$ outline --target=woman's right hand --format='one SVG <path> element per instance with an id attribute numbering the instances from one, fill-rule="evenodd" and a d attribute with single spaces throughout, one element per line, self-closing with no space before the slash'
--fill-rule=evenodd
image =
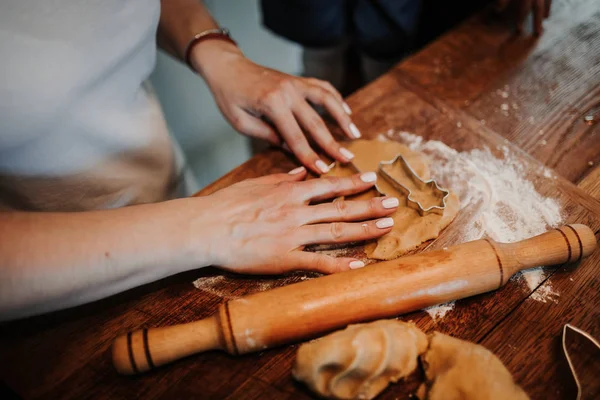
<path id="1" fill-rule="evenodd" d="M 307 171 L 302 167 L 285 174 L 275 174 L 241 182 L 207 196 L 191 200 L 192 211 L 195 215 L 191 221 L 191 237 L 201 239 L 192 244 L 200 258 L 227 270 L 249 274 L 278 274 L 294 270 L 315 271 L 323 273 L 332 273 L 365 266 L 362 262 L 353 258 L 336 258 L 322 254 L 303 251 L 304 246 L 311 244 L 324 244 L 366 240 L 376 238 L 389 232 L 394 221 L 387 217 L 397 209 L 398 200 L 390 197 L 377 197 L 367 201 L 340 201 L 310 205 L 308 203 L 357 193 L 367 190 L 375 184 L 376 176 L 374 171 L 343 178 L 332 177 L 303 181 Z"/>

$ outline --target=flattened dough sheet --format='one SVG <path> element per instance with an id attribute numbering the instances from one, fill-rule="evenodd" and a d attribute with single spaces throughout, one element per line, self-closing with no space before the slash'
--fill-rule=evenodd
<path id="1" fill-rule="evenodd" d="M 399 199 L 400 204 L 397 211 L 392 215 L 395 224 L 391 232 L 380 238 L 376 242 L 370 243 L 365 246 L 366 255 L 370 258 L 382 260 L 388 260 L 397 258 L 416 248 L 424 242 L 438 237 L 441 231 L 452 222 L 460 208 L 460 203 L 458 198 L 452 191 L 447 199 L 443 215 L 432 213 L 421 216 L 418 211 L 407 204 L 407 193 L 397 189 L 386 181 L 382 176 L 378 173 L 378 185 L 383 192 Z M 377 171 L 379 162 L 392 160 L 397 154 L 401 154 L 421 179 L 426 180 L 431 178 L 425 155 L 410 150 L 407 146 L 391 141 L 369 140 L 356 140 L 345 144 L 347 148 L 356 155 L 352 163 L 361 172 Z M 337 164 L 326 176 L 347 176 L 357 172 L 352 167 Z M 379 196 L 377 190 L 373 189 L 364 193 L 346 198 L 350 200 L 360 200 Z M 414 194 L 420 198 L 427 196 L 427 192 L 418 193 Z M 434 199 L 426 201 L 437 201 Z"/>

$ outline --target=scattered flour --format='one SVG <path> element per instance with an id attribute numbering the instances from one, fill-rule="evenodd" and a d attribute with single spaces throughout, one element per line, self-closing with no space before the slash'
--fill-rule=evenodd
<path id="1" fill-rule="evenodd" d="M 460 229 L 464 241 L 476 240 L 486 236 L 500 242 L 513 242 L 525 239 L 542 233 L 553 227 L 559 226 L 563 221 L 560 204 L 553 198 L 545 197 L 537 192 L 532 182 L 527 178 L 528 168 L 521 160 L 513 155 L 507 146 L 500 146 L 496 149 L 501 153 L 501 158 L 496 158 L 489 148 L 459 152 L 438 141 L 424 141 L 422 137 L 405 132 L 391 130 L 380 136 L 380 140 L 395 140 L 403 143 L 413 150 L 422 152 L 429 157 L 432 174 L 443 186 L 451 188 L 461 199 L 461 208 L 471 207 L 470 219 L 462 219 Z M 516 279 L 524 279 L 530 291 L 534 291 L 542 284 L 546 277 L 543 268 L 536 268 L 519 273 Z M 545 302 L 549 300 L 555 302 L 558 295 L 547 282 L 530 297 L 535 300 Z M 426 309 L 429 314 L 439 319 L 450 309 L 447 304 Z M 553 179 L 557 178 L 548 168 L 542 167 L 536 173 L 540 177 Z"/>
<path id="2" fill-rule="evenodd" d="M 207 276 L 196 279 L 192 284 L 198 289 L 204 291 L 218 297 L 225 299 L 231 299 L 240 297 L 254 293 L 260 292 L 295 283 L 316 277 L 319 274 L 313 273 L 305 273 L 297 272 L 288 274 L 282 277 L 264 277 L 260 278 L 252 277 L 229 276 L 228 274 Z M 251 285 L 242 284 L 246 282 L 251 282 Z"/>
<path id="3" fill-rule="evenodd" d="M 455 303 L 454 301 L 446 303 L 437 305 L 424 309 L 424 311 L 428 313 L 434 322 L 437 322 L 445 317 L 446 313 L 454 309 Z"/>

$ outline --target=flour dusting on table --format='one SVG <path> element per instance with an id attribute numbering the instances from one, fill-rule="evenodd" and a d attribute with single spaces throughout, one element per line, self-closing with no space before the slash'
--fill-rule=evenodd
<path id="1" fill-rule="evenodd" d="M 476 240 L 486 236 L 501 242 L 513 242 L 525 239 L 542 233 L 553 227 L 559 226 L 563 221 L 560 205 L 557 200 L 539 194 L 527 176 L 528 166 L 511 152 L 507 146 L 499 146 L 496 150 L 502 154 L 498 159 L 489 148 L 477 149 L 460 153 L 439 141 L 424 141 L 422 137 L 410 133 L 391 130 L 380 136 L 379 140 L 395 140 L 404 143 L 412 150 L 422 152 L 428 156 L 433 177 L 443 186 L 452 189 L 461 199 L 461 208 L 469 207 L 473 209 L 473 217 L 469 220 L 461 222 L 460 230 L 464 241 Z M 525 280 L 530 291 L 534 290 L 544 282 L 546 275 L 542 268 L 536 268 L 517 274 L 516 279 Z M 551 301 L 556 302 L 559 295 L 547 284 L 530 297 L 535 300 L 545 302 Z M 542 167 L 536 172 L 542 179 L 554 179 L 555 175 L 549 169 Z M 427 310 L 434 319 L 442 315 L 433 307 Z"/>

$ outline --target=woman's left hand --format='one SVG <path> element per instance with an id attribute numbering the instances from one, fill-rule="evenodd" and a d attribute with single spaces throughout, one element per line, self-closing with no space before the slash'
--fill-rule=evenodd
<path id="1" fill-rule="evenodd" d="M 312 78 L 296 77 L 258 65 L 246 58 L 236 46 L 228 42 L 212 40 L 197 44 L 192 52 L 191 62 L 194 67 L 206 80 L 222 113 L 236 130 L 245 135 L 266 140 L 275 145 L 287 146 L 303 165 L 318 174 L 327 172 L 328 168 L 326 163 L 320 159 L 310 146 L 304 132 L 318 144 L 333 159 L 343 162 L 351 161 L 353 155 L 336 141 L 318 113 L 311 107 L 311 103 L 322 106 L 337 122 L 348 138 L 360 138 L 360 133 L 349 117 L 351 111 L 337 90 L 327 82 Z"/>

